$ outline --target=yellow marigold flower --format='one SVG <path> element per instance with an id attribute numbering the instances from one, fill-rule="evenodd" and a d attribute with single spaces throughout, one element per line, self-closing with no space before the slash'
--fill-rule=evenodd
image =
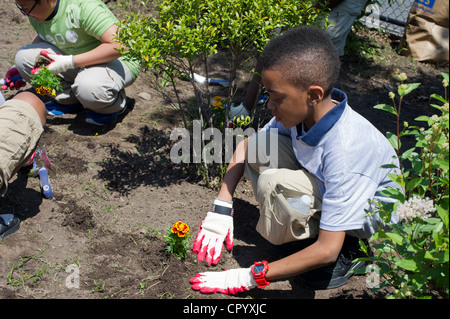
<path id="1" fill-rule="evenodd" d="M 213 98 L 213 102 L 212 106 L 213 106 L 215 110 L 222 109 L 223 107 L 222 101 L 222 97 L 218 96 L 216 96 Z"/>

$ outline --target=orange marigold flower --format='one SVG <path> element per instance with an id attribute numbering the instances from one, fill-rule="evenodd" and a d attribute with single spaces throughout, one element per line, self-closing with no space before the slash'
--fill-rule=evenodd
<path id="1" fill-rule="evenodd" d="M 42 86 L 38 88 L 37 87 L 36 91 L 38 94 L 43 95 L 51 94 L 52 92 L 52 90 L 51 89 L 47 87 Z"/>
<path id="2" fill-rule="evenodd" d="M 180 221 L 179 221 L 174 224 L 171 230 L 173 233 L 177 233 L 178 231 L 178 236 L 180 237 L 184 237 L 185 235 L 189 233 L 189 226 L 186 224 Z"/>

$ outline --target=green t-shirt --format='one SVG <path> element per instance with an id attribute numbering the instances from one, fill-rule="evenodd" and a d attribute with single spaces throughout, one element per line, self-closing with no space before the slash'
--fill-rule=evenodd
<path id="1" fill-rule="evenodd" d="M 41 39 L 56 46 L 66 54 L 71 55 L 75 55 L 87 52 L 95 48 L 101 44 L 100 37 L 112 26 L 118 22 L 118 20 L 105 4 L 99 0 L 60 0 L 59 7 L 56 14 L 51 20 L 38 23 L 33 19 L 29 18 L 30 23 L 39 35 Z M 120 59 L 129 67 L 134 80 L 138 75 L 140 70 L 140 66 L 138 62 L 126 60 L 122 58 Z"/>

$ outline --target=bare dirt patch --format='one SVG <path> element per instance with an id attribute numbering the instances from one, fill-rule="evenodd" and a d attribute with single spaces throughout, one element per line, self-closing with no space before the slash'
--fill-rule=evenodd
<path id="1" fill-rule="evenodd" d="M 131 106 L 128 112 L 115 123 L 105 128 L 98 128 L 84 124 L 85 112 L 74 116 L 50 117 L 41 141 L 53 165 L 49 172 L 54 195 L 53 199 L 44 199 L 40 193 L 39 178 L 30 176 L 23 170 L 12 180 L 8 193 L 0 201 L 0 211 L 13 212 L 23 217 L 20 230 L 0 243 L 0 298 L 86 298 L 91 299 L 106 298 L 197 299 L 201 298 L 222 299 L 260 298 L 275 299 L 287 298 L 324 299 L 337 298 L 358 299 L 373 298 L 366 287 L 364 276 L 355 276 L 343 287 L 325 291 L 315 291 L 302 286 L 294 280 L 277 281 L 263 290 L 256 290 L 230 297 L 218 294 L 206 296 L 191 290 L 188 280 L 198 272 L 211 270 L 204 265 L 197 263 L 192 252 L 184 262 L 167 253 L 162 237 L 167 227 L 179 220 L 189 223 L 194 237 L 217 191 L 204 186 L 192 168 L 172 163 L 168 155 L 173 142 L 169 139 L 172 128 L 183 127 L 177 113 L 170 109 L 160 95 L 149 87 L 149 75 L 142 74 L 127 91 Z M 442 69 L 419 63 L 398 55 L 390 48 L 399 40 L 384 36 L 380 41 L 385 44 L 383 58 L 364 60 L 348 57 L 344 62 L 338 87 L 348 93 L 350 105 L 369 120 L 383 132 L 395 130 L 394 120 L 371 107 L 379 103 L 389 103 L 387 88 L 395 86 L 391 75 L 397 68 L 407 73 L 411 82 L 422 82 L 421 86 L 404 101 L 402 120 L 412 122 L 416 116 L 432 113 L 429 94 L 442 92 L 439 73 Z M 244 180 L 238 187 L 235 203 L 235 246 L 232 252 L 224 252 L 217 269 L 248 267 L 256 260 L 272 258 L 268 252 L 268 245 L 254 229 L 259 215 L 250 184 Z M 10 1 L 0 0 L 0 20 L 3 28 L 0 55 L 0 69 L 3 74 L 13 65 L 15 52 L 34 38 L 34 33 L 26 20 Z M 74 273 L 65 271 L 70 264 L 79 267 L 79 288 L 70 288 L 66 278 Z M 107 4 L 117 12 L 119 8 L 111 1 Z M 6 98 L 14 93 L 6 92 Z"/>

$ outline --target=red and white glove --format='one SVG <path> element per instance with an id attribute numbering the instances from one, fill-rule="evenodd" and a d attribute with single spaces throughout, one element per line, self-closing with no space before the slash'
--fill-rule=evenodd
<path id="1" fill-rule="evenodd" d="M 17 68 L 13 67 L 9 70 L 8 70 L 5 76 L 5 81 L 6 83 L 1 85 L 1 89 L 5 90 L 9 89 L 12 90 L 16 89 L 17 90 L 26 85 L 25 81 L 21 79 L 15 80 L 17 81 L 13 81 L 11 80 L 15 77 L 20 76 L 20 74 Z"/>
<path id="2" fill-rule="evenodd" d="M 233 215 L 232 202 L 224 201 L 216 198 L 210 210 L 200 226 L 200 230 L 197 235 L 193 245 L 193 252 L 197 254 L 197 261 L 202 262 L 206 259 L 208 265 L 215 265 L 219 262 L 221 255 L 224 241 L 226 241 L 226 247 L 228 251 L 232 250 L 234 244 L 233 225 Z"/>
<path id="3" fill-rule="evenodd" d="M 61 55 L 49 53 L 48 51 L 44 50 L 39 53 L 52 61 L 52 62 L 45 66 L 54 74 L 58 74 L 67 71 L 67 70 L 75 68 L 73 57 L 73 55 Z M 35 72 L 40 70 L 36 69 Z"/>
<path id="4" fill-rule="evenodd" d="M 206 272 L 197 274 L 197 275 L 189 280 L 192 285 L 191 288 L 202 293 L 216 293 L 231 294 L 233 295 L 239 292 L 247 291 L 258 286 L 253 276 L 250 268 L 240 268 L 218 272 Z"/>

